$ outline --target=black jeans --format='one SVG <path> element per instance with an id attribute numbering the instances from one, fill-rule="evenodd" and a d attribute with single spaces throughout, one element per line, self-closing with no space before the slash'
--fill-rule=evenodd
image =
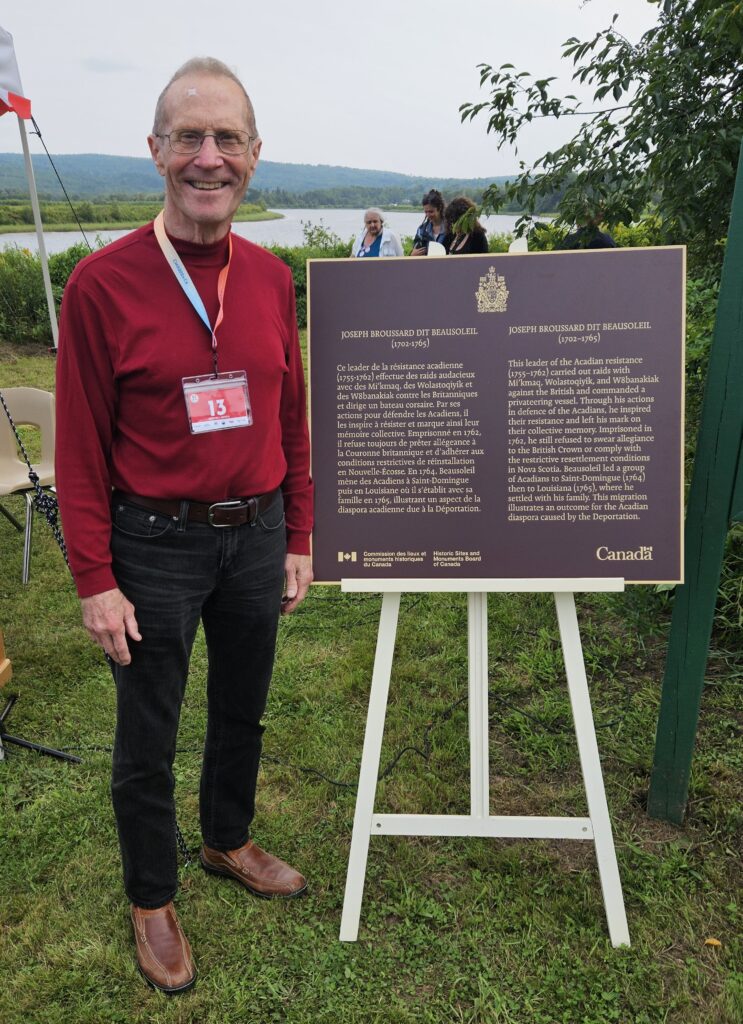
<path id="1" fill-rule="evenodd" d="M 254 812 L 255 792 L 263 729 L 261 722 L 272 671 L 283 581 L 286 540 L 281 495 L 253 524 L 224 528 L 185 522 L 117 500 L 113 507 L 112 553 L 114 574 L 121 591 L 134 605 L 142 641 L 130 641 L 131 665 L 113 667 L 117 694 L 117 722 L 112 771 L 112 796 L 122 856 L 125 888 L 130 901 L 144 909 L 163 906 L 175 896 L 177 881 L 173 765 L 180 712 L 193 642 L 199 621 L 203 620 L 208 656 L 208 717 L 200 789 L 200 816 L 203 841 L 217 850 L 235 849 L 247 841 Z"/>

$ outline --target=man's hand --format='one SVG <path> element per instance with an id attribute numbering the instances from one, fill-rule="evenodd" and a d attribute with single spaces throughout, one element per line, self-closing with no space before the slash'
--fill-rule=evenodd
<path id="1" fill-rule="evenodd" d="M 285 562 L 285 593 L 282 599 L 281 614 L 291 614 L 305 597 L 313 578 L 311 556 L 305 555 L 287 554 Z"/>
<path id="2" fill-rule="evenodd" d="M 127 665 L 132 661 L 126 639 L 127 635 L 132 639 L 137 641 L 141 640 L 134 612 L 134 607 L 124 596 L 118 588 L 81 599 L 82 615 L 83 623 L 90 636 L 117 664 Z"/>

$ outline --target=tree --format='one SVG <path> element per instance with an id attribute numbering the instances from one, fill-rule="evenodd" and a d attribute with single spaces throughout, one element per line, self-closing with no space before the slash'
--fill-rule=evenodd
<path id="1" fill-rule="evenodd" d="M 487 130 L 495 135 L 498 148 L 517 143 L 520 129 L 537 118 L 578 117 L 582 120 L 571 141 L 543 155 L 529 168 L 522 161 L 519 175 L 505 186 L 492 185 L 485 193 L 485 207 L 495 212 L 513 200 L 528 213 L 517 224 L 521 233 L 529 228 L 532 215 L 546 196 L 562 191 L 558 212 L 563 222 L 601 219 L 608 224 L 628 223 L 652 209 L 658 215 L 660 240 L 687 243 L 702 260 L 720 262 L 722 253 L 719 241 L 725 237 L 743 128 L 743 2 L 733 0 L 647 0 L 659 4 L 659 22 L 634 45 L 618 31 L 616 14 L 610 26 L 585 43 L 572 37 L 563 44 L 563 59 L 573 61 L 573 80 L 594 87 L 592 108 L 610 96 L 615 105 L 601 110 L 587 108 L 572 95 L 559 98 L 551 94 L 552 78 L 537 79 L 507 63 L 495 71 L 491 65 L 480 63 L 480 85 L 491 89 L 489 100 L 460 106 L 461 120 L 471 120 L 484 111 L 489 115 Z"/>

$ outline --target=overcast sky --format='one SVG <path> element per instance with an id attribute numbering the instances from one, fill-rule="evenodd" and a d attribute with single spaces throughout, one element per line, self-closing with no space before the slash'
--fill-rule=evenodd
<path id="1" fill-rule="evenodd" d="M 633 41 L 657 21 L 657 5 L 641 0 L 381 0 L 359 4 L 348 0 L 167 0 L 128 0 L 114 4 L 99 0 L 27 0 L 3 5 L 0 25 L 13 35 L 22 84 L 51 153 L 97 153 L 144 156 L 156 97 L 174 69 L 193 55 L 216 55 L 236 70 L 254 100 L 265 159 L 296 163 L 322 163 L 443 177 L 485 177 L 514 172 L 520 159 L 511 150 L 497 152 L 484 118 L 463 126 L 457 113 L 460 103 L 481 99 L 477 63 L 510 63 L 540 76 L 559 75 L 569 92 L 570 65 L 560 61 L 561 44 L 570 36 L 589 38 L 618 12 L 620 30 Z M 555 127 L 542 122 L 533 126 L 518 155 L 528 160 L 567 137 L 573 118 Z M 15 116 L 0 117 L 0 152 L 21 151 Z M 42 152 L 38 140 L 31 138 L 31 152 Z"/>

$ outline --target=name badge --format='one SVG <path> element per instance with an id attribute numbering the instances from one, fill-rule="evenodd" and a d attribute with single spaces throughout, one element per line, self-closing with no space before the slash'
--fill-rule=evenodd
<path id="1" fill-rule="evenodd" d="M 250 426 L 253 422 L 247 382 L 247 376 L 245 371 L 219 373 L 219 375 L 184 377 L 182 383 L 191 434 L 201 434 L 206 432 L 231 429 Z"/>

